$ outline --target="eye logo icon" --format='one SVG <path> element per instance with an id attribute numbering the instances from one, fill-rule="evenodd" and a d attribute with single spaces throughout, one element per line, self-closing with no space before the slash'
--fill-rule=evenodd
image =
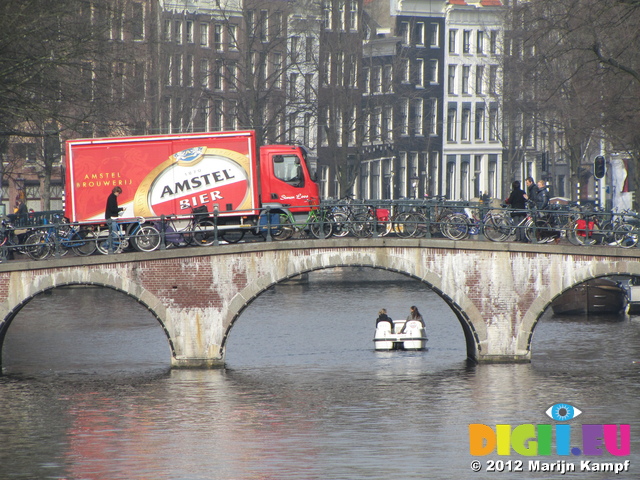
<path id="1" fill-rule="evenodd" d="M 545 412 L 548 416 L 554 420 L 559 421 L 566 421 L 571 420 L 580 415 L 582 411 L 575 407 L 571 405 L 564 403 L 558 403 L 553 405 Z"/>

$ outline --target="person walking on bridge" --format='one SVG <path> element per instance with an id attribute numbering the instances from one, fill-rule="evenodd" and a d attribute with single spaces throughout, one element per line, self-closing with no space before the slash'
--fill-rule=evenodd
<path id="1" fill-rule="evenodd" d="M 523 227 L 518 226 L 523 219 L 526 217 L 526 205 L 527 201 L 525 192 L 520 187 L 520 181 L 517 180 L 512 183 L 512 190 L 510 195 L 504 202 L 513 210 L 511 216 L 515 225 L 517 225 L 516 232 L 516 241 L 521 242 L 527 242 Z"/>
<path id="2" fill-rule="evenodd" d="M 122 192 L 122 187 L 117 186 L 112 189 L 111 195 L 109 195 L 106 203 L 105 214 L 105 218 L 110 224 L 110 232 L 117 234 L 118 229 L 118 225 L 116 220 L 120 214 L 125 209 L 118 207 L 118 197 Z"/>

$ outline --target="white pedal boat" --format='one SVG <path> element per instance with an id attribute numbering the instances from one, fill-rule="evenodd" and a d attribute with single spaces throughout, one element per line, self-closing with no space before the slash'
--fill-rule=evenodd
<path id="1" fill-rule="evenodd" d="M 403 327 L 406 321 L 395 321 L 393 328 L 389 322 L 379 322 L 375 332 L 374 341 L 375 350 L 383 351 L 394 350 L 425 350 L 428 339 L 425 330 L 419 321 L 412 320 L 408 322 L 407 327 L 403 333 L 399 333 Z"/>

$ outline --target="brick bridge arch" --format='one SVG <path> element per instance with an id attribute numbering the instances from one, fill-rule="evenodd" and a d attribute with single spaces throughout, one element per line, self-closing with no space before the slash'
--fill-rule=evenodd
<path id="1" fill-rule="evenodd" d="M 513 361 L 530 361 L 532 336 L 539 318 L 553 299 L 564 291 L 591 278 L 614 275 L 640 275 L 640 266 L 637 251 L 607 247 L 578 247 L 547 245 L 521 245 L 466 241 L 460 242 L 438 239 L 330 239 L 233 245 L 82 258 L 65 258 L 43 262 L 12 262 L 0 265 L 0 345 L 12 319 L 32 297 L 49 289 L 67 285 L 99 285 L 122 292 L 145 306 L 158 320 L 169 339 L 173 367 L 206 367 L 223 365 L 226 339 L 235 321 L 250 302 L 271 286 L 306 272 L 333 267 L 372 267 L 399 273 L 421 281 L 438 293 L 451 307 L 463 328 L 469 357 L 480 362 Z"/>
<path id="2" fill-rule="evenodd" d="M 10 325 L 21 310 L 32 300 L 37 296 L 53 289 L 74 286 L 90 286 L 107 288 L 123 294 L 145 307 L 156 319 L 166 335 L 172 356 L 175 356 L 175 350 L 171 336 L 165 325 L 166 308 L 162 302 L 148 291 L 139 289 L 135 284 L 120 276 L 116 276 L 100 271 L 93 272 L 88 280 L 81 270 L 75 269 L 66 269 L 57 272 L 53 275 L 40 277 L 41 281 L 24 291 L 24 296 L 16 298 L 15 302 L 5 302 L 0 305 L 0 318 L 4 318 L 0 323 L 0 359 L 5 336 Z"/>
<path id="3" fill-rule="evenodd" d="M 224 356 L 227 341 L 233 327 L 245 309 L 256 299 L 270 288 L 300 275 L 320 270 L 345 267 L 364 267 L 388 271 L 412 278 L 426 285 L 437 294 L 451 309 L 460 323 L 465 337 L 468 358 L 473 359 L 477 358 L 479 341 L 485 334 L 484 324 L 480 324 L 481 330 L 480 335 L 475 331 L 476 327 L 470 319 L 467 311 L 477 314 L 477 309 L 467 298 L 462 302 L 466 310 L 441 290 L 441 283 L 439 278 L 431 272 L 421 278 L 412 273 L 383 265 L 377 265 L 370 262 L 370 257 L 364 256 L 361 258 L 355 257 L 352 263 L 339 262 L 331 265 L 307 265 L 305 270 L 295 274 L 287 273 L 279 278 L 272 278 L 268 284 L 264 279 L 249 283 L 243 290 L 238 293 L 233 310 L 229 312 L 228 318 L 230 319 L 224 326 L 225 332 L 221 346 L 221 356 Z"/>

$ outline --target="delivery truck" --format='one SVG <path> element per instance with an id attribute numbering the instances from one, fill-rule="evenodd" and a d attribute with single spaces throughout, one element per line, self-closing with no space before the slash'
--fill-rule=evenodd
<path id="1" fill-rule="evenodd" d="M 295 216 L 304 216 L 319 203 L 319 190 L 307 164 L 307 153 L 304 147 L 289 145 L 268 145 L 257 148 L 255 131 L 234 131 L 128 137 L 79 139 L 66 141 L 66 171 L 65 216 L 73 222 L 84 224 L 99 224 L 105 222 L 104 214 L 107 198 L 115 186 L 123 188 L 118 198 L 119 206 L 124 209 L 123 218 L 143 217 L 148 221 L 170 216 L 183 216 L 205 211 L 216 217 L 217 225 L 229 229 L 249 229 L 258 227 L 267 207 L 274 213 L 287 210 Z"/>

